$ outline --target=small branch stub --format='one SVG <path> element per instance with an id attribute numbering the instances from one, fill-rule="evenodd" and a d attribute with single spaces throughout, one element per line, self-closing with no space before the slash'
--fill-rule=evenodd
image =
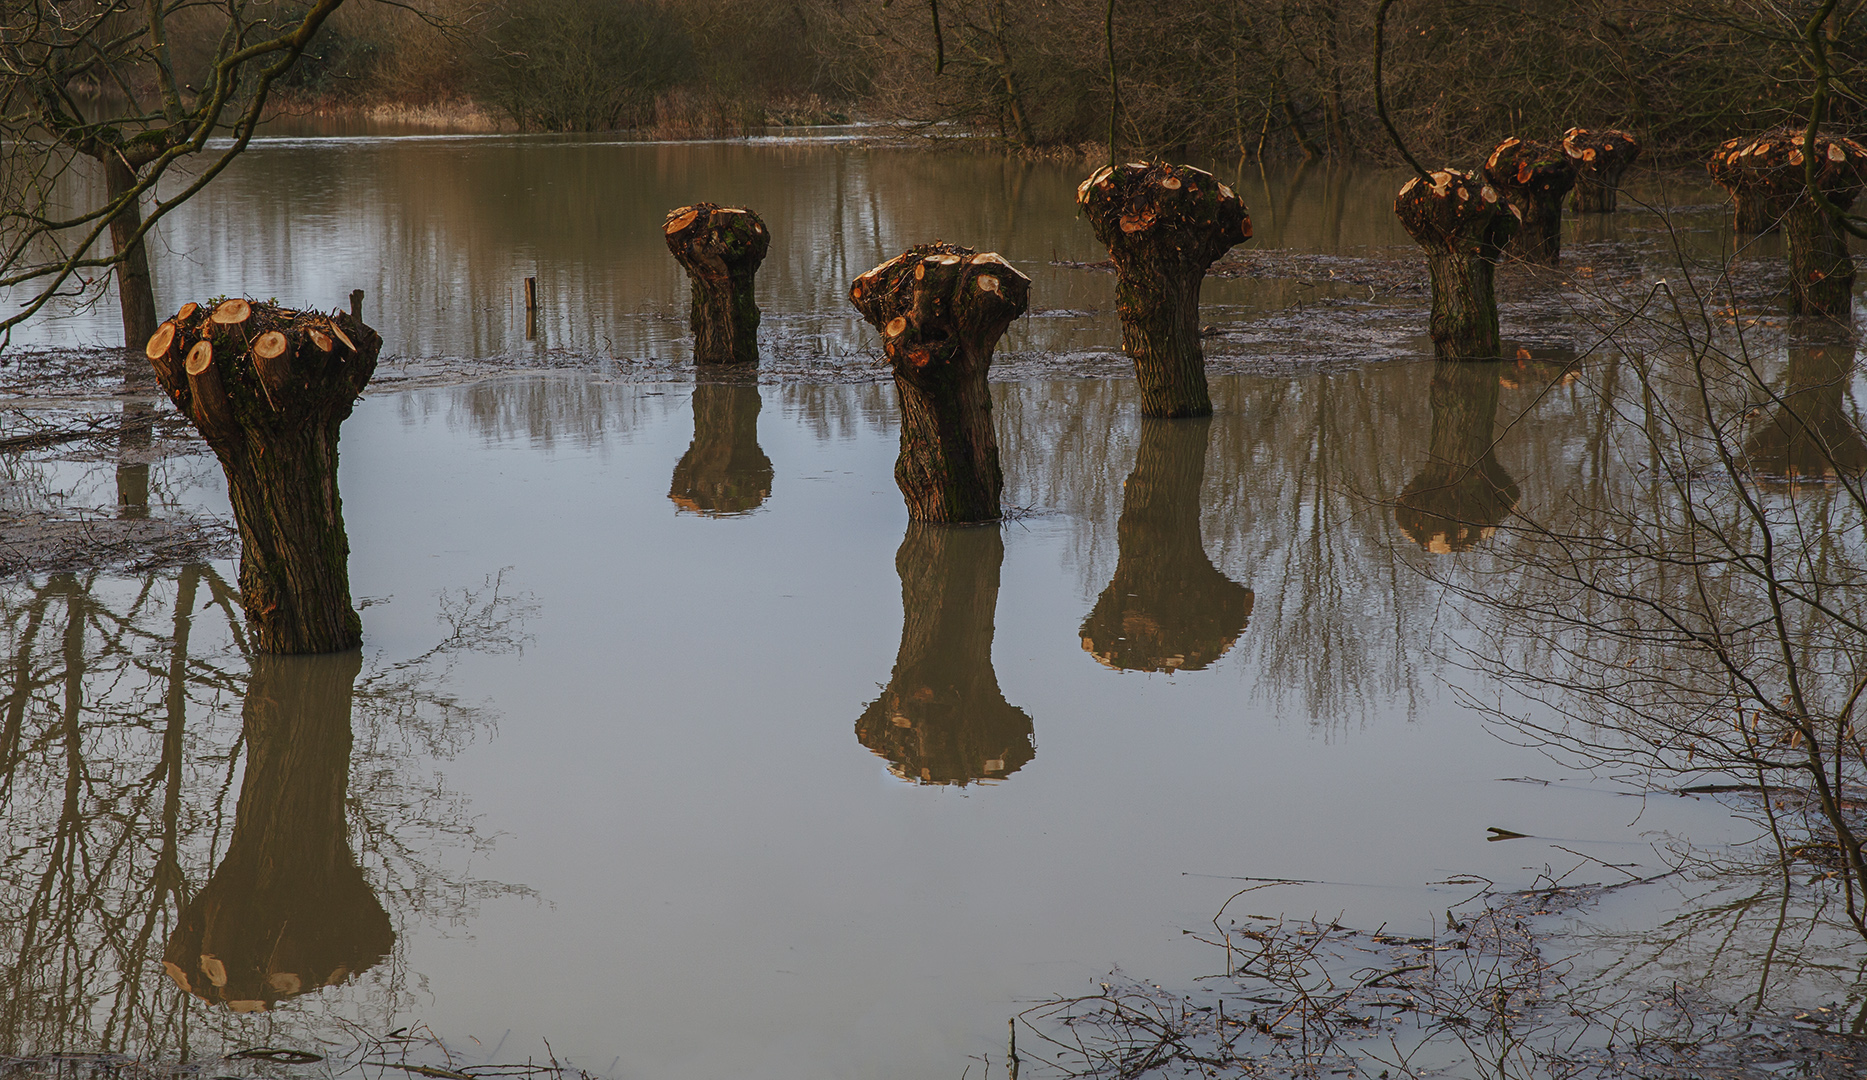
<path id="1" fill-rule="evenodd" d="M 1576 213 L 1611 213 L 1616 211 L 1619 187 L 1622 177 L 1642 152 L 1642 145 L 1631 133 L 1616 129 L 1592 130 L 1577 127 L 1567 130 L 1562 141 L 1562 148 L 1575 166 L 1576 175 L 1571 204 Z"/>
<path id="2" fill-rule="evenodd" d="M 1809 186 L 1810 168 L 1803 130 L 1777 129 L 1749 141 L 1729 155 L 1728 165 L 1741 185 L 1754 187 L 1771 208 L 1780 214 L 1790 272 L 1793 313 L 1845 321 L 1851 317 L 1855 268 L 1844 231 L 1819 204 Z M 1838 211 L 1850 208 L 1867 180 L 1867 147 L 1852 139 L 1818 134 L 1813 144 L 1814 186 Z"/>
<path id="3" fill-rule="evenodd" d="M 1078 187 L 1077 202 L 1099 240 L 1107 247 L 1117 270 L 1117 295 L 1123 330 L 1123 349 L 1134 362 L 1144 415 L 1167 417 L 1205 415 L 1211 413 L 1198 314 L 1199 296 L 1208 267 L 1234 246 L 1251 238 L 1251 221 L 1242 198 L 1211 174 L 1193 167 L 1159 162 L 1139 162 L 1099 169 Z"/>
<path id="4" fill-rule="evenodd" d="M 664 224 L 664 237 L 669 249 L 691 279 L 690 325 L 695 339 L 696 364 L 754 363 L 758 362 L 757 331 L 761 314 L 754 298 L 754 277 L 769 248 L 770 236 L 760 217 L 749 209 L 700 203 L 670 211 Z"/>
<path id="5" fill-rule="evenodd" d="M 1562 147 L 1513 137 L 1505 140 L 1490 155 L 1483 171 L 1484 178 L 1521 214 L 1522 227 L 1507 247 L 1507 253 L 1532 263 L 1553 266 L 1560 260 L 1562 201 L 1576 183 L 1576 167 Z"/>
<path id="6" fill-rule="evenodd" d="M 987 522 L 999 518 L 1002 483 L 987 377 L 995 345 L 1010 324 L 1027 310 L 1029 279 L 996 254 L 937 242 L 916 247 L 858 277 L 851 285 L 850 300 L 867 321 L 883 333 L 885 353 L 894 372 L 903 419 L 896 476 L 913 521 Z"/>
<path id="7" fill-rule="evenodd" d="M 1496 359 L 1500 349 L 1498 315 L 1495 294 L 1495 269 L 1504 246 L 1519 227 L 1520 211 L 1476 175 L 1448 168 L 1433 173 L 1426 179 L 1412 178 L 1402 187 L 1395 202 L 1395 213 L 1409 233 L 1427 252 L 1432 292 L 1430 331 L 1439 360 Z"/>
<path id="8" fill-rule="evenodd" d="M 320 653 L 353 648 L 360 643 L 360 620 L 351 603 L 347 569 L 348 542 L 344 532 L 336 478 L 338 429 L 373 372 L 382 341 L 375 331 L 342 314 L 296 311 L 242 299 L 223 302 L 210 313 L 191 303 L 155 332 L 145 349 L 157 378 L 180 411 L 191 418 L 223 466 L 242 543 L 240 586 L 256 648 L 264 653 Z"/>

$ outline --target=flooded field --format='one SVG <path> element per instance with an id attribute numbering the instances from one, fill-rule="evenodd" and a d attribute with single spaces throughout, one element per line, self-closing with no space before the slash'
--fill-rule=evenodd
<path id="1" fill-rule="evenodd" d="M 1586 904 L 1546 905 L 1550 948 L 1627 998 L 1679 987 L 1781 1019 L 1825 1006 L 1819 1028 L 1861 1026 L 1860 946 L 1834 934 L 1833 897 L 1769 874 L 1723 874 L 1767 828 L 1742 795 L 1546 754 L 1563 702 L 1509 673 L 1546 671 L 1529 559 L 1505 534 L 1518 518 L 1567 536 L 1613 529 L 1598 508 L 1662 503 L 1635 426 L 1649 367 L 1635 339 L 1603 336 L 1661 278 L 1725 265 L 1733 243 L 1711 190 L 1648 175 L 1633 190 L 1655 207 L 1570 227 L 1562 275 L 1503 274 L 1505 364 L 1434 366 L 1416 250 L 1390 214 L 1396 175 L 1311 172 L 1235 176 L 1257 230 L 1206 285 L 1214 417 L 1143 421 L 1120 355 L 1111 276 L 1071 201 L 1078 168 L 838 144 L 648 145 L 553 139 L 305 139 L 267 141 L 165 227 L 158 306 L 234 293 L 336 308 L 360 287 L 388 360 L 344 428 L 341 484 L 366 641 L 360 657 L 254 658 L 244 648 L 224 481 L 210 454 L 116 352 L 108 305 L 29 326 L 0 378 L 19 404 L 4 472 L 9 576 L 0 586 L 7 674 L 0 744 L 0 1056 L 102 1051 L 173 1063 L 264 1046 L 367 1059 L 392 1032 L 420 1032 L 428 1068 L 553 1059 L 604 1077 L 1002 1076 L 1009 1017 L 1128 978 L 1190 994 L 1231 962 L 1213 943 L 1215 913 L 1230 911 L 1432 939 L 1479 895 L 1598 882 Z M 846 304 L 848 280 L 904 247 L 937 237 L 999 251 L 1033 277 L 1032 312 L 1006 336 L 994 390 L 1009 520 L 970 529 L 909 525 L 892 475 L 898 421 L 874 337 Z M 777 239 L 760 278 L 766 364 L 758 381 L 693 381 L 685 360 L 685 284 L 658 235 L 666 209 L 702 198 L 757 206 Z M 1738 252 L 1717 317 L 1750 330 L 1759 366 L 1858 442 L 1854 349 L 1807 346 L 1770 307 L 1782 273 L 1771 238 Z M 1807 543 L 1856 557 L 1862 530 L 1837 484 L 1786 489 Z M 527 342 L 518 284 L 532 275 L 546 298 L 541 333 Z M 211 1066 L 243 1075 L 292 1063 L 249 1057 Z M 1465 1048 L 1445 1068 L 1478 1075 Z"/>

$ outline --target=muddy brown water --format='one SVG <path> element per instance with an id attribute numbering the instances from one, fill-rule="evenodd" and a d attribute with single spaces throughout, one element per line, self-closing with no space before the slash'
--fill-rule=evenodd
<path id="1" fill-rule="evenodd" d="M 1483 617 L 1435 581 L 1491 571 L 1489 519 L 1639 483 L 1570 360 L 1598 375 L 1620 361 L 1596 346 L 1586 297 L 1665 274 L 1672 244 L 1709 261 L 1731 243 L 1709 190 L 1646 176 L 1635 191 L 1680 212 L 1570 225 L 1571 275 L 1505 278 L 1505 338 L 1523 352 L 1473 395 L 1499 419 L 1485 493 L 1434 503 L 1432 373 L 1418 274 L 1389 208 L 1394 175 L 1315 171 L 1229 174 L 1250 202 L 1258 236 L 1208 288 L 1216 414 L 1209 422 L 1143 422 L 1114 347 L 1113 283 L 1070 201 L 1079 168 L 819 141 L 665 145 L 499 138 L 270 139 L 163 228 L 160 306 L 230 292 L 336 306 L 356 287 L 399 362 L 344 428 L 342 487 L 367 641 L 361 657 L 254 662 L 244 657 L 226 548 L 144 561 L 108 550 L 120 522 L 224 522 L 224 487 L 206 451 L 173 424 L 9 453 L 9 532 L 35 513 L 93 540 L 100 565 L 17 572 L 0 587 L 8 670 L 0 765 L 0 1054 L 104 1050 L 174 1060 L 258 1045 L 340 1046 L 355 1034 L 424 1025 L 470 1062 L 556 1056 L 613 1077 L 957 1076 L 1002 1052 L 1005 1019 L 1036 1000 L 1090 990 L 1113 970 L 1189 987 L 1218 963 L 1188 937 L 1247 882 L 1288 879 L 1253 908 L 1427 934 L 1484 879 L 1514 889 L 1591 860 L 1656 874 L 1670 838 L 1714 848 L 1751 835 L 1724 807 L 1567 769 L 1489 728 L 1464 700 L 1509 694 L 1460 661 L 1488 644 Z M 893 396 L 843 295 L 850 278 L 909 244 L 937 237 L 997 250 L 1034 277 L 1034 313 L 1008 336 L 996 399 L 1012 520 L 971 530 L 909 528 L 893 480 Z M 702 198 L 756 206 L 779 238 L 760 278 L 769 366 L 761 384 L 693 384 L 682 369 L 684 286 L 657 233 L 665 209 Z M 13 366 L 5 380 L 48 426 L 148 409 L 146 392 L 43 387 Z M 18 344 L 77 351 L 113 336 L 107 304 L 27 326 Z M 1657 888 L 1604 917 L 1650 927 L 1683 903 L 1683 889 Z M 524 340 L 520 281 L 536 274 L 546 301 L 541 341 Z"/>

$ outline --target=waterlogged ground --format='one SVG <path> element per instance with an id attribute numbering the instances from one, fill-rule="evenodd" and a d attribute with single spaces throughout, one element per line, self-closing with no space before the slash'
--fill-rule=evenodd
<path id="1" fill-rule="evenodd" d="M 1226 966 L 1213 915 L 1302 918 L 1445 946 L 1482 891 L 1660 879 L 1514 910 L 1627 1000 L 1683 981 L 1715 1008 L 1748 996 L 1787 1032 L 1858 1023 L 1854 954 L 1823 932 L 1773 932 L 1774 895 L 1742 878 L 1665 873 L 1690 848 L 1724 857 L 1758 834 L 1741 804 L 1578 772 L 1470 707 L 1521 702 L 1474 669 L 1514 648 L 1467 596 L 1511 572 L 1478 522 L 1511 510 L 1558 517 L 1577 495 L 1638 491 L 1643 476 L 1605 406 L 1625 359 L 1597 339 L 1688 259 L 1707 284 L 1730 244 L 1710 192 L 1650 176 L 1635 190 L 1673 215 L 1632 212 L 1572 229 L 1563 274 L 1505 273 L 1508 362 L 1435 394 L 1418 268 L 1388 209 L 1393 176 L 1312 172 L 1240 177 L 1258 233 L 1207 285 L 1216 414 L 1210 421 L 1143 422 L 1117 355 L 1112 281 L 1070 201 L 1076 169 L 836 144 L 650 145 L 499 138 L 267 142 L 166 228 L 160 303 L 238 292 L 336 305 L 356 286 L 396 358 L 344 428 L 342 487 L 367 641 L 361 659 L 253 663 L 242 652 L 224 488 L 211 457 L 111 352 L 107 305 L 30 327 L 0 377 L 16 400 L 4 460 L 6 717 L 0 756 L 0 1055 L 100 1050 L 171 1062 L 266 1045 L 379 1061 L 413 1030 L 429 1066 L 555 1059 L 606 1077 L 955 1077 L 1004 1067 L 1006 1019 L 1047 1000 L 1149 982 L 1188 995 Z M 1033 313 L 1008 336 L 995 393 L 1011 520 L 966 530 L 910 528 L 893 481 L 893 392 L 841 294 L 852 276 L 933 236 L 998 250 L 1033 276 Z M 755 205 L 779 239 L 761 277 L 768 363 L 759 382 L 691 382 L 683 351 L 684 287 L 657 234 L 666 208 L 701 198 Z M 1768 240 L 1743 254 L 1711 316 L 1747 329 L 1766 365 L 1783 365 L 1780 276 Z M 1493 451 L 1485 474 L 1513 499 L 1430 505 L 1432 431 L 1462 424 Z M 538 341 L 525 341 L 517 284 L 535 273 L 548 300 Z M 248 1057 L 212 1066 L 240 1074 L 280 1064 Z"/>

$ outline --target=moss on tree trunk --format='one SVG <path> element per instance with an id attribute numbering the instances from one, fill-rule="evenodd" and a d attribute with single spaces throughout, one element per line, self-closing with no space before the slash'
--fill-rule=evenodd
<path id="1" fill-rule="evenodd" d="M 1489 536 L 1518 503 L 1519 489 L 1495 458 L 1495 421 L 1500 392 L 1501 364 L 1440 361 L 1434 365 L 1430 390 L 1431 424 L 1426 461 L 1399 495 L 1395 513 L 1399 527 L 1424 548 L 1435 553 L 1464 552 Z"/>
<path id="2" fill-rule="evenodd" d="M 1507 246 L 1506 253 L 1531 263 L 1553 266 L 1559 262 L 1563 200 L 1576 182 L 1576 168 L 1561 146 L 1512 138 L 1501 143 L 1487 159 L 1483 178 L 1503 195 L 1520 215 L 1521 226 Z"/>
<path id="3" fill-rule="evenodd" d="M 1571 205 L 1577 213 L 1614 213 L 1617 209 L 1617 198 L 1622 177 L 1643 151 L 1640 142 L 1630 133 L 1615 129 L 1586 129 L 1570 128 L 1562 140 L 1562 148 L 1575 166 L 1575 177 Z"/>
<path id="4" fill-rule="evenodd" d="M 348 548 L 337 481 L 339 428 L 374 371 L 382 339 L 348 315 L 296 310 L 231 299 L 211 310 L 189 303 L 150 338 L 146 351 L 159 381 L 179 409 L 191 418 L 222 464 L 242 544 L 240 585 L 254 645 L 259 652 L 280 654 L 333 652 L 357 647 L 361 640 L 361 622 L 351 603 L 347 566 Z"/>
<path id="5" fill-rule="evenodd" d="M 1211 411 L 1200 333 L 1199 298 L 1207 268 L 1234 246 L 1251 238 L 1251 222 L 1242 199 L 1209 173 L 1187 166 L 1142 162 L 1100 169 L 1078 187 L 1078 204 L 1115 263 L 1124 352 L 1134 361 L 1144 416 L 1175 417 L 1208 415 Z"/>
<path id="6" fill-rule="evenodd" d="M 700 203 L 670 211 L 664 225 L 664 237 L 672 254 L 689 276 L 691 287 L 690 321 L 697 364 L 756 363 L 758 359 L 757 331 L 761 316 L 754 294 L 754 277 L 769 248 L 770 236 L 760 217 L 748 209 Z"/>
<path id="7" fill-rule="evenodd" d="M 682 510 L 712 516 L 735 516 L 756 510 L 771 493 L 774 474 L 773 464 L 758 443 L 758 419 L 762 405 L 757 385 L 748 381 L 721 383 L 698 383 L 693 390 L 692 407 L 695 430 L 691 445 L 675 467 L 669 497 Z"/>
<path id="8" fill-rule="evenodd" d="M 867 321 L 882 332 L 885 352 L 893 371 L 903 421 L 895 475 L 913 521 L 972 522 L 998 519 L 1003 482 L 992 419 L 988 374 L 994 346 L 1011 323 L 1027 309 L 1029 280 L 994 253 L 976 254 L 972 249 L 939 243 L 918 246 L 862 275 L 852 283 L 850 299 Z"/>
<path id="9" fill-rule="evenodd" d="M 1028 714 L 1007 702 L 999 686 L 992 660 L 995 614 L 1004 546 L 997 526 L 962 526 L 912 522 L 895 558 L 902 585 L 903 629 L 897 660 L 883 694 L 867 707 L 855 725 L 858 741 L 889 762 L 892 773 L 912 782 L 962 786 L 975 781 L 997 779 L 1017 771 L 1034 757 L 1034 725 Z"/>
<path id="10" fill-rule="evenodd" d="M 1220 658 L 1245 630 L 1255 600 L 1252 590 L 1224 576 L 1206 556 L 1200 529 L 1201 490 L 1211 428 L 1210 418 L 1171 419 L 1144 417 L 1135 465 L 1123 488 L 1123 505 L 1118 524 L 1118 562 L 1114 574 L 1079 630 L 1083 648 L 1103 664 L 1114 669 L 1149 671 L 1200 670 Z"/>
<path id="11" fill-rule="evenodd" d="M 165 970 L 184 991 L 242 1013 L 267 1009 L 282 1000 L 342 982 L 382 961 L 396 939 L 388 916 L 364 876 L 349 843 L 345 809 L 352 742 L 351 709 L 354 682 L 362 664 L 359 651 L 312 657 L 255 656 L 243 708 L 246 767 L 226 854 L 205 885 L 182 908 L 165 948 Z"/>
<path id="12" fill-rule="evenodd" d="M 1430 332 L 1439 360 L 1477 360 L 1498 358 L 1500 347 L 1499 321 L 1495 293 L 1495 269 L 1504 246 L 1519 225 L 1519 212 L 1501 198 L 1497 190 L 1474 175 L 1456 170 L 1440 170 L 1427 177 L 1410 179 L 1396 197 L 1395 212 L 1405 228 L 1426 251 L 1432 291 Z"/>

